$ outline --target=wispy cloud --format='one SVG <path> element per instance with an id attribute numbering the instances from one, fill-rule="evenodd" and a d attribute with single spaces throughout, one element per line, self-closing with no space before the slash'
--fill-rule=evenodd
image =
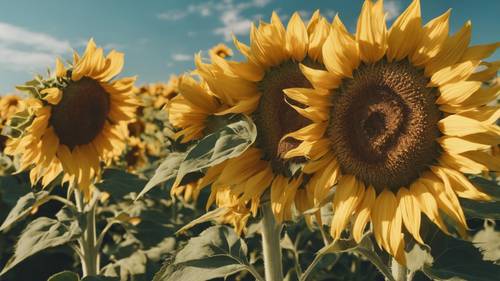
<path id="1" fill-rule="evenodd" d="M 400 2 L 396 0 L 391 0 L 393 1 L 386 1 L 384 4 L 384 8 L 387 16 L 386 17 L 387 20 L 389 21 L 396 18 L 401 12 L 402 9 L 401 4 Z"/>
<path id="2" fill-rule="evenodd" d="M 177 61 L 188 61 L 193 60 L 193 55 L 186 54 L 180 53 L 176 53 L 171 56 L 172 60 Z"/>
<path id="3" fill-rule="evenodd" d="M 223 25 L 223 26 L 215 29 L 214 33 L 218 35 L 222 35 L 226 41 L 231 41 L 232 34 L 237 35 L 243 35 L 248 34 L 251 26 L 252 20 L 242 15 L 245 10 L 256 8 L 261 8 L 265 6 L 271 2 L 271 0 L 254 0 L 248 2 L 240 3 L 236 4 L 231 1 L 227 1 L 222 3 L 217 7 L 221 14 L 219 18 Z"/>
<path id="4" fill-rule="evenodd" d="M 220 21 L 222 26 L 217 27 L 213 30 L 214 34 L 223 36 L 226 41 L 231 41 L 231 34 L 240 35 L 244 35 L 249 33 L 250 28 L 253 18 L 249 17 L 243 15 L 246 10 L 252 9 L 261 8 L 269 4 L 273 0 L 255 0 L 239 3 L 232 0 L 225 0 L 223 1 L 209 1 L 199 4 L 192 4 L 181 10 L 171 10 L 158 14 L 157 17 L 162 20 L 173 21 L 178 21 L 192 14 L 207 17 L 213 15 L 218 15 Z"/>
<path id="5" fill-rule="evenodd" d="M 70 41 L 58 39 L 48 34 L 29 30 L 22 27 L 17 26 L 4 22 L 0 22 L 0 64 L 4 68 L 11 70 L 23 70 L 30 71 L 39 70 L 54 63 L 55 56 L 71 52 Z"/>
<path id="6" fill-rule="evenodd" d="M 157 15 L 158 18 L 162 20 L 172 21 L 176 21 L 185 18 L 188 14 L 187 12 L 178 10 L 170 10 L 165 12 L 164 12 Z"/>

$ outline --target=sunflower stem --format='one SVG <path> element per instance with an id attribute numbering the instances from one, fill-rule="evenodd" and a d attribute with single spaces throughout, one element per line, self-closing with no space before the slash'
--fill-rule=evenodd
<path id="1" fill-rule="evenodd" d="M 263 253 L 264 259 L 265 277 L 266 281 L 282 281 L 283 279 L 282 261 L 280 241 L 281 225 L 277 223 L 274 217 L 271 207 L 271 203 L 265 203 L 262 207 L 263 217 L 261 222 L 262 226 L 261 230 L 262 234 Z"/>
<path id="2" fill-rule="evenodd" d="M 100 259 L 99 252 L 97 248 L 96 233 L 96 201 L 92 200 L 86 204 L 83 200 L 83 197 L 80 190 L 77 188 L 74 189 L 76 205 L 78 212 L 86 217 L 86 225 L 82 235 L 78 240 L 80 247 L 81 256 L 80 254 L 83 277 L 88 276 L 93 276 L 98 275 L 100 268 Z"/>
<path id="3" fill-rule="evenodd" d="M 406 281 L 407 279 L 407 271 L 406 267 L 400 264 L 393 258 L 392 261 L 392 266 L 391 266 L 393 278 L 397 281 Z"/>

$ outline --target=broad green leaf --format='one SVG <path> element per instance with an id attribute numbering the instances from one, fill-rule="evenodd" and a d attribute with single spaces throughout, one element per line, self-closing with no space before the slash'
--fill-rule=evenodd
<path id="1" fill-rule="evenodd" d="M 139 192 L 144 185 L 146 184 L 146 180 L 140 178 L 136 175 L 128 173 L 126 171 L 115 169 L 106 169 L 103 174 L 101 183 L 97 184 L 99 190 L 107 192 L 111 195 L 112 198 L 119 199 L 132 192 Z"/>
<path id="2" fill-rule="evenodd" d="M 0 227 L 0 232 L 5 230 L 17 222 L 25 217 L 31 212 L 33 208 L 41 205 L 48 201 L 47 198 L 49 194 L 47 191 L 41 191 L 37 193 L 31 192 L 21 197 L 17 202 L 13 209 L 9 213 L 7 217 Z"/>
<path id="3" fill-rule="evenodd" d="M 471 177 L 470 180 L 472 183 L 484 192 L 493 197 L 495 200 L 500 201 L 500 187 L 495 181 L 484 179 L 486 178 L 478 177 Z"/>
<path id="4" fill-rule="evenodd" d="M 161 183 L 168 181 L 172 182 L 177 174 L 179 165 L 185 157 L 185 153 L 170 153 L 166 158 L 160 165 L 155 172 L 153 176 L 145 186 L 137 197 L 136 200 L 142 197 L 146 193 Z"/>
<path id="5" fill-rule="evenodd" d="M 496 201 L 488 202 L 484 202 L 471 200 L 462 198 L 460 199 L 460 203 L 464 212 L 468 217 L 473 218 L 483 218 L 500 219 L 500 202 L 494 202 Z"/>
<path id="6" fill-rule="evenodd" d="M 60 272 L 53 275 L 46 280 L 48 281 L 80 281 L 79 275 L 77 273 L 70 271 L 62 271 L 64 272 Z"/>
<path id="7" fill-rule="evenodd" d="M 172 263 L 164 265 L 162 269 L 155 276 L 154 281 L 166 281 L 183 280 L 198 281 L 209 280 L 215 278 L 223 278 L 243 270 L 247 269 L 250 265 L 247 258 L 247 247 L 244 241 L 238 237 L 236 233 L 231 228 L 224 226 L 213 226 L 204 231 L 197 237 L 190 239 L 185 247 L 177 253 Z"/>
<path id="8" fill-rule="evenodd" d="M 500 266 L 488 261 L 483 260 L 482 254 L 471 242 L 452 237 L 444 234 L 435 228 L 427 234 L 430 239 L 424 239 L 431 248 L 431 254 L 434 260 L 433 265 L 424 265 L 423 272 L 432 279 L 445 280 L 452 278 L 460 278 L 465 280 L 478 281 L 484 281 L 497 280 L 500 275 Z"/>
<path id="9" fill-rule="evenodd" d="M 19 238 L 15 247 L 14 255 L 7 263 L 0 273 L 2 275 L 19 263 L 29 257 L 45 249 L 62 245 L 75 240 L 81 235 L 82 231 L 76 218 L 71 220 L 66 220 L 66 215 L 59 215 L 63 220 L 58 220 L 45 217 L 40 217 L 29 223 Z"/>
<path id="10" fill-rule="evenodd" d="M 230 117 L 226 126 L 218 128 L 214 133 L 208 135 L 193 146 L 187 153 L 178 170 L 177 176 L 174 184 L 179 184 L 185 176 L 190 173 L 197 172 L 212 166 L 219 164 L 228 159 L 236 157 L 240 155 L 245 151 L 255 142 L 257 134 L 256 126 L 248 116 L 239 114 Z"/>

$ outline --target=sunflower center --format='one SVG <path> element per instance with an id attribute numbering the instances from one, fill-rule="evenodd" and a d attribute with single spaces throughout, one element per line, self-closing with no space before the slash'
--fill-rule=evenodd
<path id="1" fill-rule="evenodd" d="M 53 107 L 50 122 L 59 138 L 61 144 L 65 144 L 71 149 L 78 145 L 88 144 L 101 132 L 106 120 L 109 111 L 110 105 L 109 95 L 98 82 L 87 77 L 84 77 L 78 81 L 70 83 L 63 91 L 63 96 L 59 104 Z"/>
<path id="2" fill-rule="evenodd" d="M 386 187 L 395 190 L 402 186 L 407 186 L 419 177 L 420 173 L 433 163 L 439 155 L 439 147 L 435 139 L 439 136 L 439 130 L 437 126 L 441 113 L 435 103 L 436 99 L 436 91 L 426 87 L 428 80 L 421 71 L 405 61 L 389 63 L 381 61 L 374 64 L 360 66 L 353 74 L 353 78 L 344 80 L 335 95 L 331 113 L 331 119 L 327 133 L 332 143 L 332 151 L 336 156 L 343 173 L 354 175 L 368 185 L 372 185 L 380 192 Z"/>
<path id="3" fill-rule="evenodd" d="M 270 68 L 266 73 L 264 77 L 258 84 L 258 89 L 262 95 L 255 116 L 255 121 L 258 131 L 258 141 L 266 159 L 270 160 L 275 170 L 283 171 L 286 167 L 286 161 L 282 157 L 289 151 L 297 147 L 301 143 L 291 138 L 280 142 L 281 138 L 288 133 L 295 131 L 305 126 L 311 122 L 296 112 L 285 100 L 285 96 L 283 90 L 289 88 L 310 88 L 311 84 L 302 73 L 297 62 L 289 60 L 277 66 Z M 313 67 L 319 67 L 307 59 L 303 63 Z M 289 160 L 292 162 L 304 162 L 303 158 L 296 158 Z"/>

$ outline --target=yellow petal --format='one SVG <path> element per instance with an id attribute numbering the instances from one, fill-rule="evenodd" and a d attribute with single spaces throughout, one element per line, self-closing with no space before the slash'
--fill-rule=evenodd
<path id="1" fill-rule="evenodd" d="M 496 138 L 500 139 L 499 131 L 498 127 L 482 123 L 477 120 L 466 117 L 458 114 L 453 114 L 455 115 L 450 115 L 439 121 L 438 126 L 442 133 L 449 136 L 458 136 L 458 137 L 481 133 L 489 134 Z"/>
<path id="2" fill-rule="evenodd" d="M 387 48 L 387 31 L 383 9 L 383 0 L 378 0 L 374 5 L 370 0 L 366 0 L 363 5 L 357 24 L 356 39 L 359 45 L 361 59 L 365 62 L 369 63 L 369 62 L 373 63 L 381 59 L 384 55 Z"/>
<path id="3" fill-rule="evenodd" d="M 318 22 L 314 27 L 312 32 L 309 32 L 309 28 L 308 26 L 309 39 L 309 43 L 308 56 L 315 61 L 323 62 L 322 53 L 322 48 L 325 41 L 330 31 L 330 26 L 325 18 L 321 17 Z M 319 18 L 319 11 L 315 12 L 313 16 L 314 18 L 316 14 Z M 310 25 L 313 20 L 313 17 L 308 24 Z"/>
<path id="4" fill-rule="evenodd" d="M 433 194 L 437 202 L 440 209 L 457 222 L 458 222 L 460 227 L 464 229 L 467 228 L 467 225 L 464 214 L 457 197 L 456 197 L 455 193 L 443 184 L 440 179 L 430 173 L 423 177 L 422 182 Z"/>
<path id="5" fill-rule="evenodd" d="M 358 44 L 353 37 L 347 30 L 337 15 L 332 23 L 332 30 L 325 42 L 323 46 L 323 58 L 325 66 L 329 71 L 341 77 L 352 77 L 352 71 L 359 66 L 360 60 Z"/>
<path id="6" fill-rule="evenodd" d="M 392 192 L 386 189 L 377 197 L 377 198 L 372 209 L 371 219 L 373 226 L 373 230 L 375 238 L 379 246 L 381 246 L 388 251 L 391 250 L 389 236 L 390 238 L 390 229 L 392 222 L 397 210 L 397 202 L 396 198 Z"/>
<path id="7" fill-rule="evenodd" d="M 480 45 L 472 46 L 468 48 L 460 59 L 460 61 L 475 60 L 481 60 L 490 56 L 500 47 L 500 42 L 496 42 L 496 43 Z"/>
<path id="8" fill-rule="evenodd" d="M 438 71 L 433 74 L 428 85 L 433 87 L 437 86 L 441 86 L 450 83 L 455 83 L 468 78 L 474 71 L 478 65 L 480 61 L 468 61 L 448 66 L 442 68 Z"/>
<path id="9" fill-rule="evenodd" d="M 469 158 L 464 156 L 463 154 L 454 154 L 446 152 L 441 154 L 439 161 L 445 165 L 454 169 L 460 171 L 464 173 L 475 174 L 479 174 L 483 172 L 487 172 L 489 171 L 488 167 Z"/>
<path id="10" fill-rule="evenodd" d="M 66 74 L 66 70 L 63 63 L 62 62 L 60 58 L 57 58 L 56 61 L 56 77 L 64 77 Z"/>
<path id="11" fill-rule="evenodd" d="M 442 44 L 446 39 L 448 35 L 449 27 L 449 23 L 450 9 L 448 11 L 432 20 L 425 25 L 422 31 L 420 41 L 417 47 L 415 52 L 410 56 L 410 60 L 413 64 L 417 66 L 421 66 L 428 62 L 432 58 L 441 50 Z"/>
<path id="12" fill-rule="evenodd" d="M 300 68 L 305 77 L 308 79 L 315 88 L 328 89 L 333 89 L 339 86 L 341 82 L 341 78 L 334 74 L 327 71 L 316 69 L 311 68 L 304 65 L 300 63 Z"/>
<path id="13" fill-rule="evenodd" d="M 46 96 L 43 96 L 43 99 L 50 103 L 54 105 L 59 104 L 62 98 L 62 94 L 63 94 L 61 90 L 57 88 L 48 88 L 43 90 L 39 93 Z"/>
<path id="14" fill-rule="evenodd" d="M 477 81 L 459 81 L 461 82 L 447 84 L 440 87 L 440 95 L 435 103 L 442 104 L 452 104 L 456 105 L 460 104 L 466 100 L 478 90 L 481 88 L 482 83 Z"/>
<path id="15" fill-rule="evenodd" d="M 418 45 L 422 31 L 421 24 L 420 0 L 414 0 L 410 5 L 395 21 L 389 31 L 388 38 L 388 47 L 386 56 L 390 62 L 394 60 L 400 60 L 413 53 Z"/>
<path id="16" fill-rule="evenodd" d="M 425 73 L 428 77 L 432 75 L 444 67 L 459 63 L 459 59 L 462 57 L 468 46 L 470 41 L 471 35 L 471 23 L 469 20 L 456 34 L 448 38 L 444 43 L 438 55 L 430 60 L 428 64 L 426 64 L 425 69 Z"/>
<path id="17" fill-rule="evenodd" d="M 440 176 L 446 187 L 456 192 L 458 196 L 475 200 L 491 200 L 491 197 L 477 189 L 463 174 L 455 170 L 444 167 L 433 166 L 433 171 Z"/>
<path id="18" fill-rule="evenodd" d="M 415 238 L 418 243 L 424 244 L 419 232 L 420 230 L 421 219 L 420 208 L 418 204 L 417 200 L 410 191 L 406 188 L 400 188 L 397 195 L 397 198 L 399 202 L 399 210 L 401 211 L 403 222 L 406 228 L 411 235 Z"/>
<path id="19" fill-rule="evenodd" d="M 458 154 L 468 151 L 480 150 L 484 150 L 490 148 L 490 145 L 479 143 L 473 142 L 466 139 L 457 137 L 443 136 L 438 139 L 438 141 L 444 150 L 451 153 Z"/>
<path id="20" fill-rule="evenodd" d="M 332 219 L 331 228 L 331 234 L 334 239 L 339 239 L 342 232 L 350 218 L 352 213 L 357 207 L 362 200 L 365 189 L 364 184 L 351 175 L 344 175 L 340 180 L 336 190 L 335 195 L 333 202 L 333 208 L 334 214 Z"/>
<path id="21" fill-rule="evenodd" d="M 296 11 L 292 16 L 288 24 L 286 32 L 286 47 L 288 51 L 295 60 L 300 62 L 304 59 L 307 53 L 309 40 L 306 28 L 299 14 Z"/>
<path id="22" fill-rule="evenodd" d="M 356 212 L 357 214 L 353 224 L 353 230 L 352 228 L 353 237 L 358 244 L 360 242 L 366 226 L 370 218 L 371 210 L 376 198 L 375 189 L 370 185 L 365 191 L 364 197 Z"/>
<path id="23" fill-rule="evenodd" d="M 420 208 L 432 222 L 438 226 L 444 233 L 449 234 L 448 230 L 446 226 L 442 220 L 440 215 L 438 206 L 433 194 L 431 192 L 419 179 L 413 183 L 410 187 L 410 191 L 416 200 Z"/>

